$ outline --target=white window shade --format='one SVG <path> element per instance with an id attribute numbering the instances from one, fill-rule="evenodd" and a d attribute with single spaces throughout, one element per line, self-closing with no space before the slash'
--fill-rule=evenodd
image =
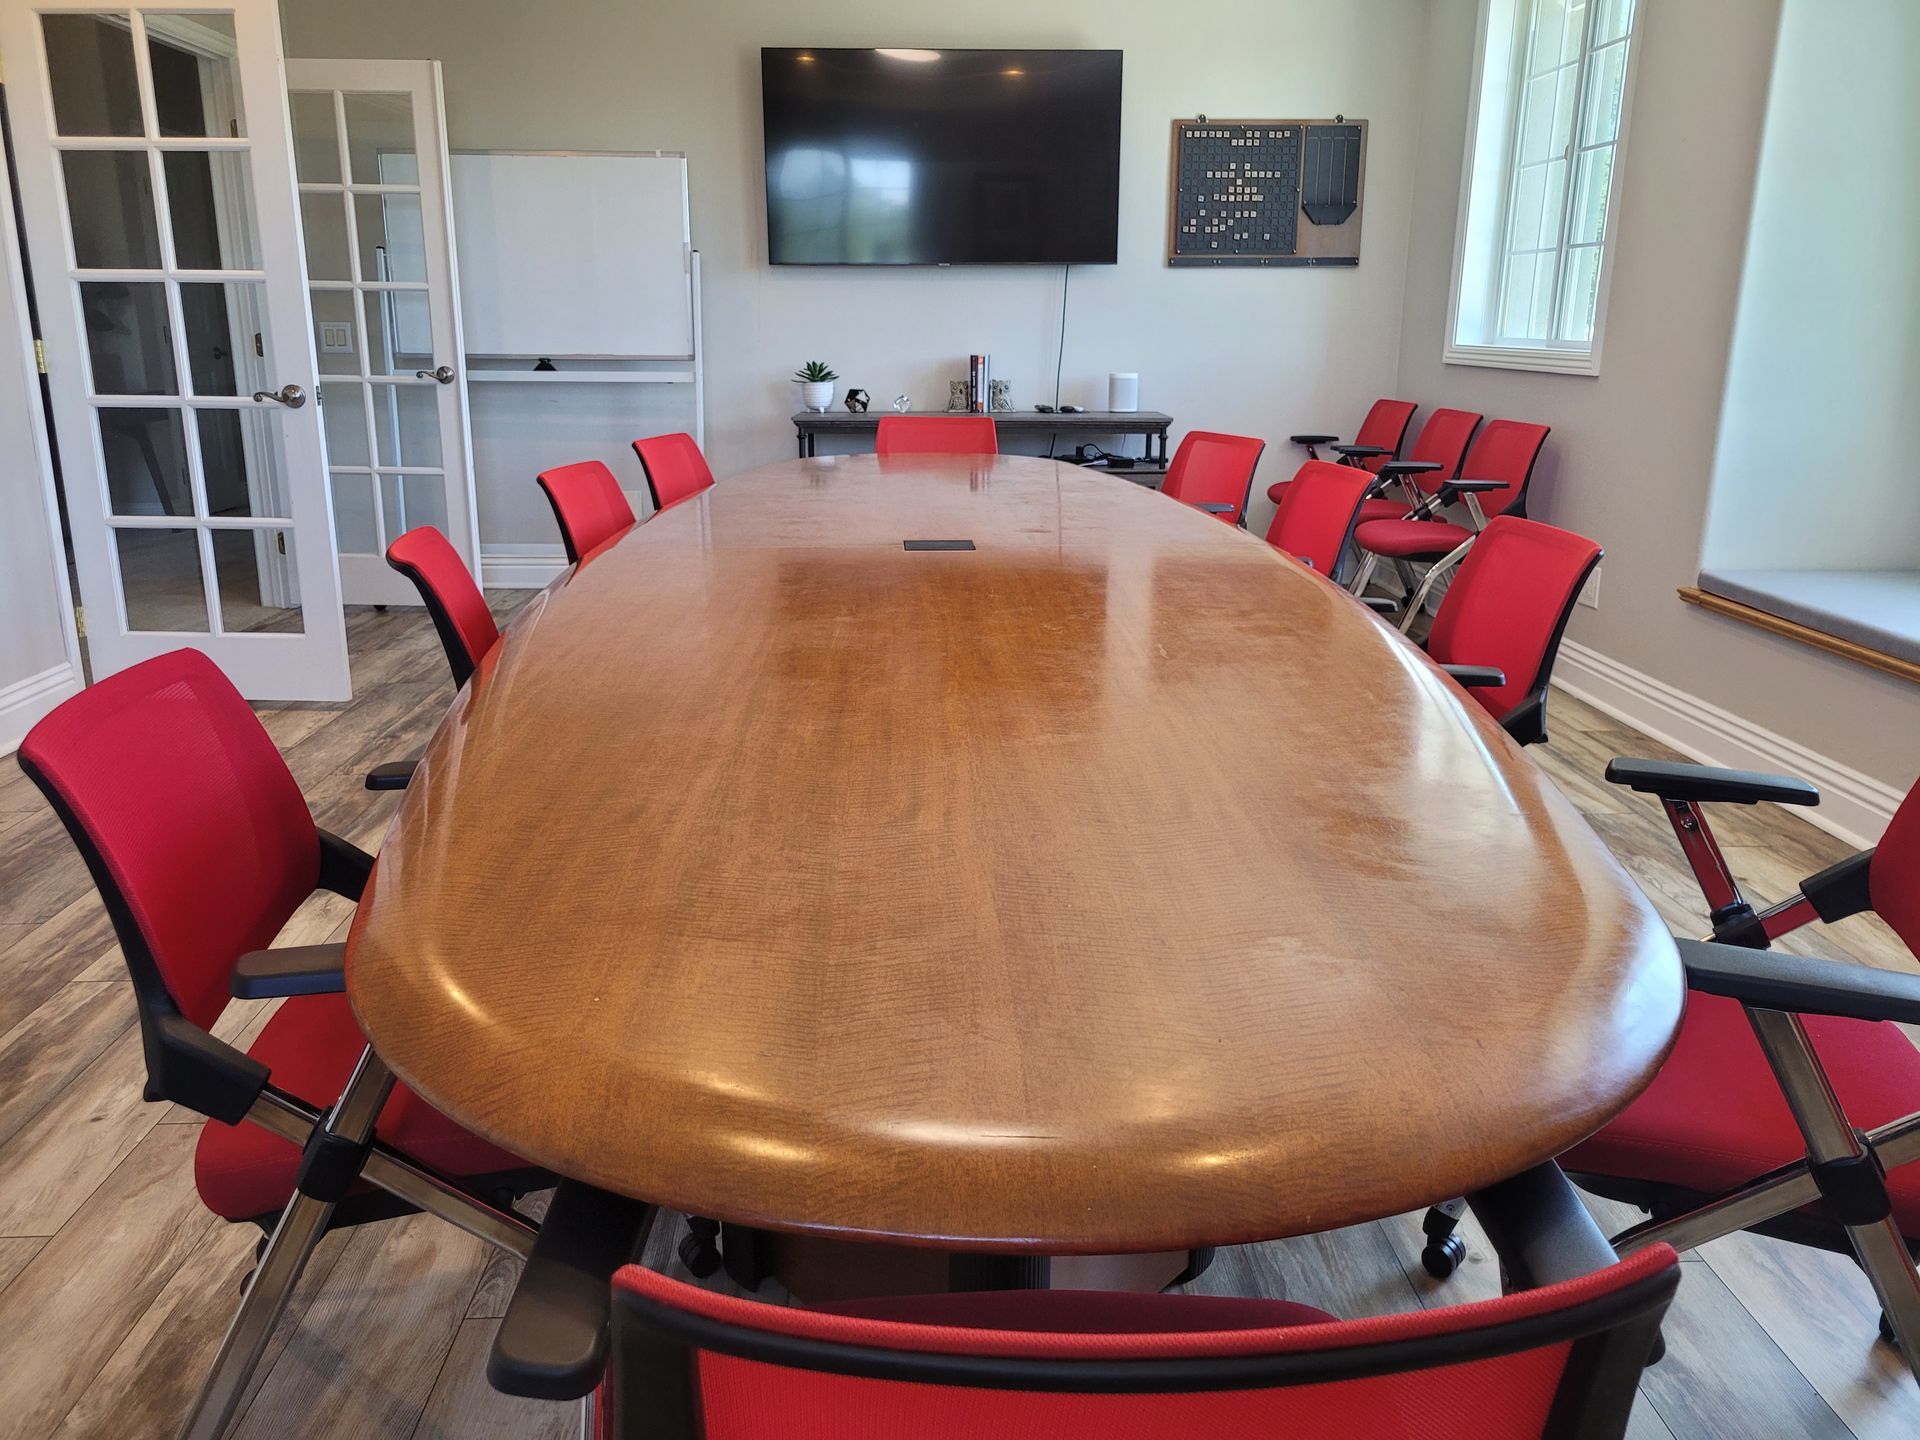
<path id="1" fill-rule="evenodd" d="M 1610 257 L 1610 226 L 1623 160 L 1636 14 L 1643 0 L 1484 0 L 1468 142 L 1446 361 L 1592 374 L 1598 370 Z"/>

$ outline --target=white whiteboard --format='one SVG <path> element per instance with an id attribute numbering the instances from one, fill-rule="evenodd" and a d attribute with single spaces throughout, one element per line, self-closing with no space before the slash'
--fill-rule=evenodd
<path id="1" fill-rule="evenodd" d="M 556 356 L 688 359 L 694 356 L 686 160 L 677 156 L 596 154 L 454 153 L 450 158 L 464 347 L 475 356 Z"/>

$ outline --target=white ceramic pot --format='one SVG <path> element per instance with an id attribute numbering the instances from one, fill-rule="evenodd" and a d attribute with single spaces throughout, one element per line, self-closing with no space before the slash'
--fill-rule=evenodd
<path id="1" fill-rule="evenodd" d="M 831 406 L 834 394 L 834 382 L 822 382 L 803 382 L 801 386 L 804 406 L 811 411 L 824 412 Z"/>

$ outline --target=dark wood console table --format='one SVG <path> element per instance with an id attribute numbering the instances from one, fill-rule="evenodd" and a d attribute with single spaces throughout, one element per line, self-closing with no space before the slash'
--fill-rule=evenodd
<path id="1" fill-rule="evenodd" d="M 992 417 L 999 432 L 1011 434 L 1074 436 L 1117 435 L 1141 435 L 1147 439 L 1146 462 L 1164 467 L 1168 457 L 1167 436 L 1174 419 L 1165 413 L 1149 411 L 1117 412 L 1042 413 L 1031 410 L 994 411 Z M 817 435 L 824 434 L 874 434 L 882 417 L 898 412 L 887 409 L 856 413 L 840 409 L 823 412 L 802 411 L 791 417 L 796 430 L 799 458 L 814 456 Z M 954 412 L 913 411 L 913 415 L 946 415 Z"/>

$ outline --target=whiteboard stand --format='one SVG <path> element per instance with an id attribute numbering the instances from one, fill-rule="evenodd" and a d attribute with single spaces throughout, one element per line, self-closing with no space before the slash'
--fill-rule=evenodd
<path id="1" fill-rule="evenodd" d="M 675 384 L 692 386 L 693 435 L 704 450 L 704 360 L 700 252 L 689 247 L 687 254 L 690 320 L 691 352 L 684 356 L 533 353 L 479 353 L 470 350 L 466 356 L 468 384 L 591 385 Z M 549 371 L 531 368 L 544 360 L 555 364 Z M 640 368 L 670 364 L 680 368 Z"/>
<path id="2" fill-rule="evenodd" d="M 565 565 L 549 513 L 531 482 L 540 469 L 587 459 L 604 460 L 643 509 L 644 479 L 629 443 L 636 436 L 686 428 L 705 446 L 704 355 L 700 255 L 692 245 L 685 155 L 666 151 L 614 153 L 485 151 L 450 156 L 467 380 L 473 400 L 474 464 L 485 585 L 543 585 Z"/>

